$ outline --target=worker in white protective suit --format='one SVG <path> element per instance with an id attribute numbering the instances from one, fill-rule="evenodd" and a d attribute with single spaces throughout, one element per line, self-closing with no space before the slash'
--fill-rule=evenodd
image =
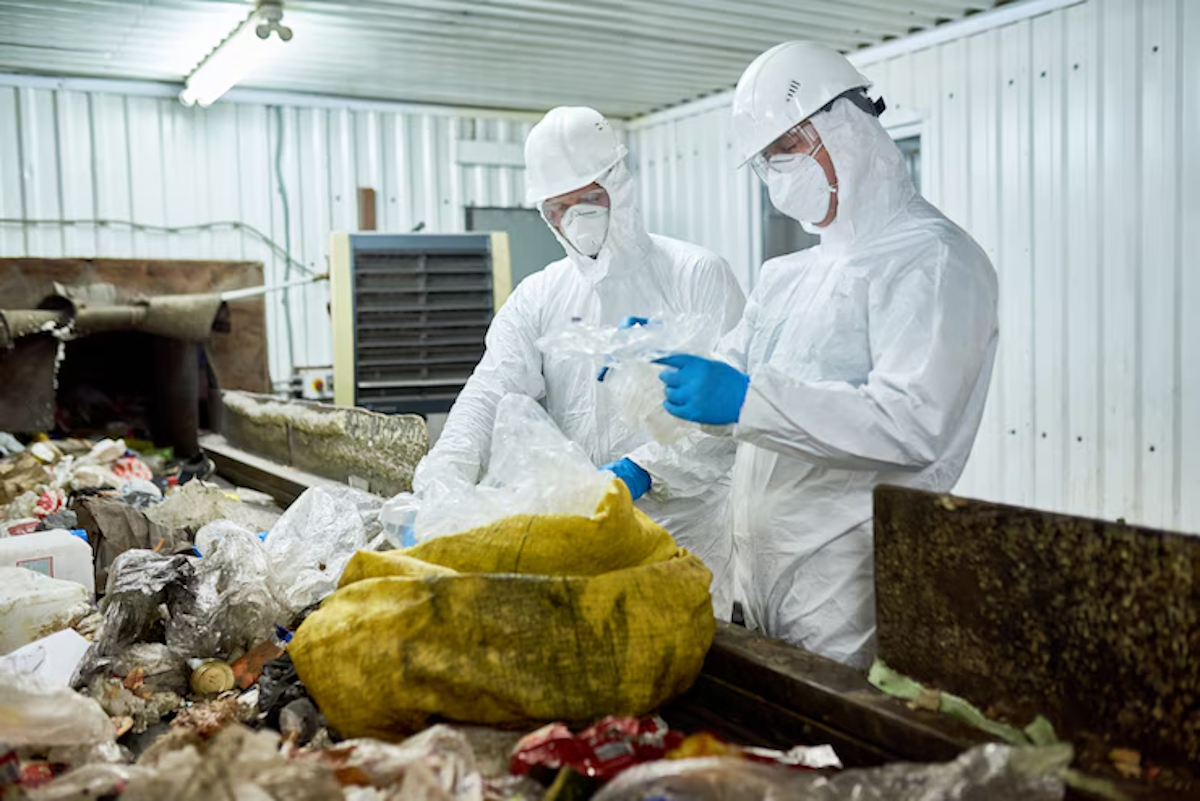
<path id="1" fill-rule="evenodd" d="M 714 611 L 728 620 L 732 606 L 732 536 L 724 519 L 735 445 L 698 432 L 669 447 L 657 443 L 644 431 L 632 430 L 621 422 L 612 382 L 597 382 L 596 366 L 579 359 L 543 355 L 534 343 L 578 320 L 591 324 L 616 326 L 626 319 L 673 315 L 704 315 L 721 334 L 735 326 L 744 308 L 744 295 L 724 260 L 701 247 L 646 232 L 635 199 L 635 183 L 625 163 L 626 150 L 603 115 L 589 108 L 562 107 L 551 110 L 529 135 L 525 145 L 527 202 L 535 203 L 568 255 L 522 281 L 493 319 L 486 338 L 486 352 L 457 399 L 436 445 L 416 469 L 414 491 L 423 497 L 463 482 L 475 484 L 486 472 L 496 406 L 505 394 L 520 393 L 540 401 L 564 434 L 587 452 L 594 462 L 624 480 L 639 508 L 669 531 L 680 545 L 700 557 L 713 573 Z"/>
<path id="2" fill-rule="evenodd" d="M 842 662 L 864 668 L 872 660 L 875 629 L 872 522 L 872 488 L 883 483 L 948 492 L 962 473 L 981 419 L 997 342 L 997 279 L 991 264 L 974 240 L 918 194 L 907 173 L 905 160 L 876 117 L 883 103 L 867 98 L 868 81 L 839 53 L 811 42 L 789 42 L 767 51 L 750 65 L 736 87 L 733 105 L 734 144 L 767 185 L 773 204 L 820 238 L 820 245 L 764 263 L 741 323 L 719 344 L 719 361 L 679 354 L 664 359 L 665 408 L 679 417 L 725 428 L 738 443 L 731 500 L 737 561 L 737 586 L 747 625 Z"/>

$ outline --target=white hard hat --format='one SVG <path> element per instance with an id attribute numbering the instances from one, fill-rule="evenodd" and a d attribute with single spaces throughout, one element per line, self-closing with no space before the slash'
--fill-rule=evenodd
<path id="1" fill-rule="evenodd" d="M 614 129 L 599 112 L 587 107 L 558 107 L 551 110 L 531 131 L 525 143 L 524 153 L 526 169 L 526 201 L 535 203 L 582 188 L 596 181 L 627 154 L 625 146 L 621 144 Z"/>
<path id="2" fill-rule="evenodd" d="M 775 46 L 755 59 L 742 75 L 735 89 L 732 107 L 732 124 L 734 143 L 743 165 L 793 127 L 810 117 L 846 91 L 868 88 L 872 84 L 843 55 L 824 45 L 806 41 L 792 41 Z"/>

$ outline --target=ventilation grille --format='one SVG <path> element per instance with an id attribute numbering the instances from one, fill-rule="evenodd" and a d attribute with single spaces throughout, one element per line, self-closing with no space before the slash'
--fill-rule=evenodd
<path id="1" fill-rule="evenodd" d="M 792 101 L 796 94 L 800 89 L 800 83 L 793 79 L 789 84 L 786 98 L 786 102 Z"/>
<path id="2" fill-rule="evenodd" d="M 356 403 L 362 407 L 381 412 L 447 412 L 483 354 L 486 331 L 493 315 L 493 280 L 490 254 L 486 245 L 479 249 L 466 248 L 433 252 L 355 252 L 353 273 Z"/>

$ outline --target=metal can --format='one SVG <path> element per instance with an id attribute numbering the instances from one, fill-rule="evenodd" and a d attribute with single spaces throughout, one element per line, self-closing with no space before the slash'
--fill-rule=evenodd
<path id="1" fill-rule="evenodd" d="M 211 695 L 231 690 L 235 684 L 235 677 L 230 665 L 220 659 L 192 659 L 187 663 L 192 669 L 190 684 L 192 691 L 200 695 Z"/>

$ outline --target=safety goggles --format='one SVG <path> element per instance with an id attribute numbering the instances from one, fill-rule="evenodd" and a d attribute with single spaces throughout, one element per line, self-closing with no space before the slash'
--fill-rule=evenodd
<path id="1" fill-rule="evenodd" d="M 549 199 L 543 202 L 542 210 L 546 220 L 557 226 L 568 209 L 577 204 L 586 204 L 607 207 L 611 204 L 607 193 L 602 187 L 596 187 L 582 194 L 572 194 Z"/>
<path id="2" fill-rule="evenodd" d="M 814 156 L 822 146 L 820 137 L 810 123 L 804 121 L 790 129 L 774 141 L 769 146 L 752 158 L 751 165 L 758 177 L 764 182 L 768 182 L 771 173 L 787 173 L 798 169 L 805 156 Z"/>

